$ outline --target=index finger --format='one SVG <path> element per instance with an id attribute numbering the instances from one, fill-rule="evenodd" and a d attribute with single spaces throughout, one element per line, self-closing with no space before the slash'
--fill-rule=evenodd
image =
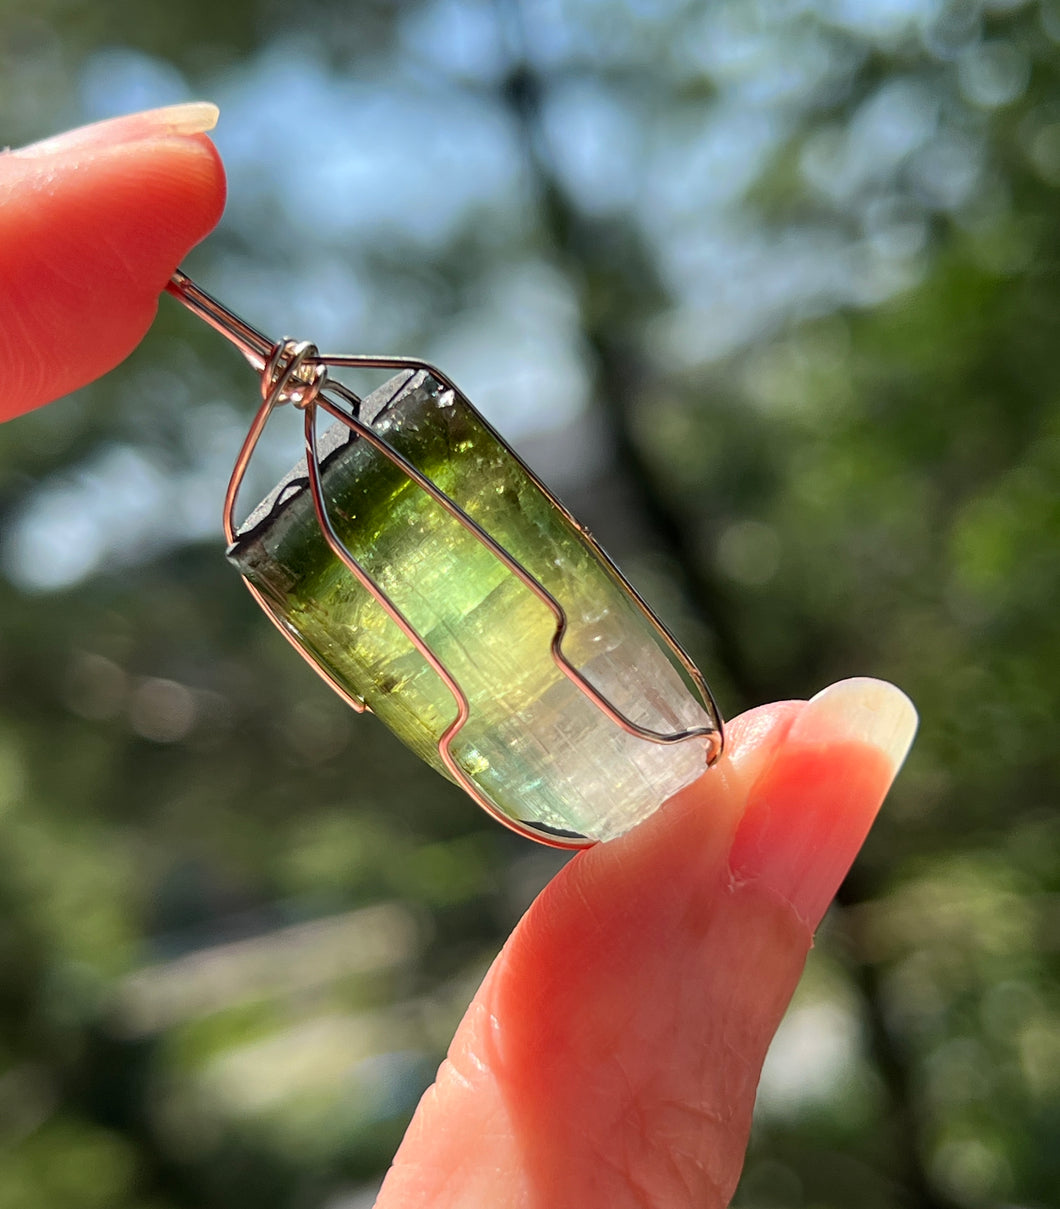
<path id="1" fill-rule="evenodd" d="M 8 419 L 67 393 L 110 370 L 130 353 L 146 332 L 155 315 L 158 297 L 179 260 L 219 221 L 225 198 L 224 172 L 216 149 L 204 133 L 216 124 L 217 108 L 203 102 L 149 111 L 88 126 L 0 156 L 0 361 L 4 366 L 4 388 L 0 395 L 0 419 Z"/>

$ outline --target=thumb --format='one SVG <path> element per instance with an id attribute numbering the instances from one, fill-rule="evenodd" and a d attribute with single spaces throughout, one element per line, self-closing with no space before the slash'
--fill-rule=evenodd
<path id="1" fill-rule="evenodd" d="M 176 264 L 217 223 L 224 205 L 224 175 L 216 150 L 203 132 L 215 125 L 218 111 L 214 105 L 196 103 L 155 110 L 85 127 L 0 156 L 0 361 L 4 366 L 4 386 L 0 396 L 0 419 L 10 418 L 71 391 L 114 367 L 135 347 L 153 320 L 159 295 Z"/>
<path id="2" fill-rule="evenodd" d="M 719 1209 L 728 1203 L 741 1169 L 757 1083 L 765 1052 L 798 980 L 817 923 L 850 865 L 912 740 L 917 717 L 905 695 L 879 681 L 853 680 L 834 686 L 810 701 L 763 707 L 729 724 L 727 754 L 713 770 L 632 833 L 576 856 L 531 907 L 488 975 L 460 1028 L 435 1084 L 424 1097 L 381 1192 L 377 1209 L 448 1208 L 480 1206 Z"/>

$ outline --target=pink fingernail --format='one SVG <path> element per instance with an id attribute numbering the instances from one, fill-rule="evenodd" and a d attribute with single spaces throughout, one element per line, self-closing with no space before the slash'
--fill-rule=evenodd
<path id="1" fill-rule="evenodd" d="M 77 128 L 16 150 L 12 154 L 24 157 L 45 156 L 102 145 L 111 145 L 157 137 L 193 135 L 211 130 L 216 125 L 219 115 L 218 106 L 208 102 L 190 102 L 127 115 Z"/>
<path id="2" fill-rule="evenodd" d="M 868 678 L 853 678 L 833 684 L 812 698 L 789 731 L 789 740 L 810 745 L 835 742 L 859 742 L 876 748 L 890 765 L 892 780 L 899 770 L 911 746 L 917 727 L 917 713 L 910 699 L 897 687 L 884 681 Z"/>
<path id="3" fill-rule="evenodd" d="M 772 765 L 760 777 L 752 791 L 730 855 L 730 869 L 737 882 L 757 882 L 785 898 L 812 927 L 818 923 L 856 855 L 912 743 L 917 724 L 917 713 L 905 693 L 885 682 L 865 678 L 843 681 L 816 695 L 799 714 Z"/>

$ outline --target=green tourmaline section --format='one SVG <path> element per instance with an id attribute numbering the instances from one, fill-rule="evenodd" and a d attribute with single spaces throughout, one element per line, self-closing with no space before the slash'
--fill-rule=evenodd
<path id="1" fill-rule="evenodd" d="M 501 813 L 532 826 L 601 840 L 621 834 L 704 771 L 707 745 L 699 739 L 667 747 L 631 735 L 612 721 L 561 672 L 549 654 L 556 623 L 551 612 L 487 547 L 382 453 L 336 424 L 321 439 L 324 491 L 332 524 L 349 551 L 388 595 L 452 673 L 470 700 L 471 715 L 451 746 L 458 763 Z M 657 632 L 570 518 L 556 506 L 467 402 L 425 371 L 400 374 L 364 400 L 360 417 L 482 526 L 561 602 L 570 619 L 562 650 L 598 690 L 631 720 L 662 733 L 712 724 L 661 645 Z M 332 553 L 317 525 L 303 462 L 259 505 L 230 551 L 230 558 L 265 597 L 305 651 L 381 719 L 414 751 L 446 776 L 436 743 L 456 715 L 456 703 L 443 682 L 380 606 Z"/>

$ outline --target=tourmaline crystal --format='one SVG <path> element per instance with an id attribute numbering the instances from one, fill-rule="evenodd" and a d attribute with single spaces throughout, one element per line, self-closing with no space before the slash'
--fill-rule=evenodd
<path id="1" fill-rule="evenodd" d="M 335 423 L 320 440 L 323 488 L 332 525 L 352 555 L 388 594 L 456 678 L 470 701 L 470 716 L 451 746 L 457 762 L 502 814 L 544 831 L 604 840 L 620 835 L 701 774 L 706 766 L 706 743 L 700 738 L 666 747 L 630 734 L 611 720 L 562 673 L 549 654 L 556 623 L 548 608 L 481 542 L 371 444 Z M 360 418 L 434 482 L 531 572 L 563 606 L 570 619 L 562 650 L 597 690 L 630 720 L 663 734 L 712 724 L 650 624 L 570 519 L 556 507 L 464 399 L 426 371 L 407 371 L 390 380 L 361 403 Z M 413 645 L 331 551 L 318 527 L 303 460 L 278 486 L 245 523 L 228 555 L 309 654 L 432 766 L 447 775 L 437 749 L 438 738 L 457 714 L 454 698 Z"/>

